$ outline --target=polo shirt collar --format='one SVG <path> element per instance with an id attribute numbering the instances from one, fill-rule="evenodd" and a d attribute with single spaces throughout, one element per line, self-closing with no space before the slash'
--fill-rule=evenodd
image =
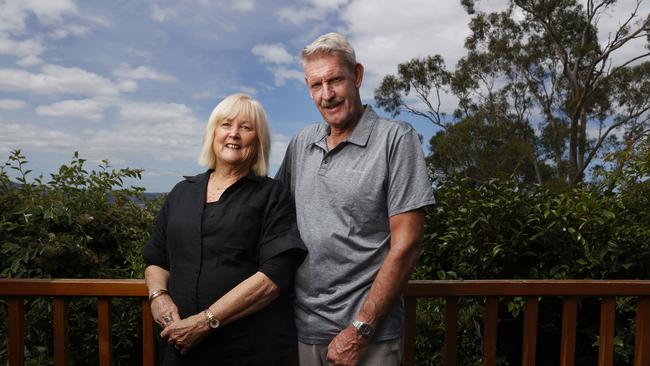
<path id="1" fill-rule="evenodd" d="M 379 118 L 370 105 L 364 105 L 365 108 L 364 113 L 352 132 L 345 141 L 362 147 L 366 146 L 369 139 L 376 120 Z M 330 126 L 325 123 L 326 127 L 322 129 L 320 133 L 315 136 L 315 140 L 311 143 L 318 145 L 324 144 L 325 139 L 330 133 Z"/>

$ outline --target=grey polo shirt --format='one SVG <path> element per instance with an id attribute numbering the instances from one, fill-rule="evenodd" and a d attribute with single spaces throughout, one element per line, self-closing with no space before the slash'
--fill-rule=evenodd
<path id="1" fill-rule="evenodd" d="M 297 220 L 301 237 L 308 248 L 307 257 L 296 273 L 295 285 L 296 303 L 296 322 L 299 341 L 310 344 L 325 344 L 351 323 L 361 307 L 390 246 L 390 216 L 434 204 L 434 197 L 418 135 L 409 124 L 380 119 L 370 106 L 366 106 L 363 116 L 348 139 L 329 152 L 326 145 L 329 127 L 326 123 L 309 125 L 291 140 L 282 165 L 275 177 L 289 185 L 295 197 Z M 394 339 L 401 335 L 403 319 L 403 302 L 398 300 L 375 332 L 375 341 Z"/>

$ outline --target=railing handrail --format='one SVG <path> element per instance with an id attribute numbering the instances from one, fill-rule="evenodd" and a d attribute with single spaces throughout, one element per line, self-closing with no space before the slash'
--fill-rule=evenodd
<path id="1" fill-rule="evenodd" d="M 650 296 L 650 280 L 515 280 L 500 279 L 496 280 L 410 280 L 404 292 L 404 297 L 448 297 L 452 296 L 467 297 L 477 297 L 500 296 L 510 297 L 515 296 Z"/>
<path id="2" fill-rule="evenodd" d="M 0 296 L 50 296 L 93 297 L 147 297 L 148 293 L 143 279 L 0 279 Z"/>
<path id="3" fill-rule="evenodd" d="M 410 280 L 404 291 L 404 297 L 440 297 L 457 296 L 464 297 L 473 296 L 477 297 L 488 296 L 650 296 L 650 280 L 527 280 L 491 279 L 489 280 Z M 0 296 L 54 296 L 95 297 L 99 296 L 116 297 L 147 297 L 147 290 L 143 279 L 19 279 L 0 279 Z"/>

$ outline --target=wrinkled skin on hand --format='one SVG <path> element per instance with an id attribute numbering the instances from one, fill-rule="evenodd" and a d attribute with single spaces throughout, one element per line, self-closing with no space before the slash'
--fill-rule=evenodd
<path id="1" fill-rule="evenodd" d="M 368 339 L 360 335 L 354 327 L 350 325 L 344 329 L 332 340 L 328 346 L 327 360 L 336 366 L 355 366 L 359 364 L 368 346 Z"/>
<path id="2" fill-rule="evenodd" d="M 179 349 L 181 354 L 186 354 L 210 333 L 211 329 L 208 325 L 205 315 L 200 313 L 191 316 L 187 318 L 172 322 L 160 333 L 161 338 L 178 349 Z"/>
<path id="3" fill-rule="evenodd" d="M 154 321 L 164 328 L 171 323 L 180 319 L 177 307 L 170 296 L 166 293 L 165 295 L 159 296 L 152 300 L 150 305 Z"/>

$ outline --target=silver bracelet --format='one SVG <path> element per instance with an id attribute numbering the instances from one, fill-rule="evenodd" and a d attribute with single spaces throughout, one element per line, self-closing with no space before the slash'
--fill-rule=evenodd
<path id="1" fill-rule="evenodd" d="M 156 298 L 163 295 L 168 294 L 168 291 L 165 289 L 161 289 L 154 291 L 148 298 L 149 303 L 150 303 Z"/>

